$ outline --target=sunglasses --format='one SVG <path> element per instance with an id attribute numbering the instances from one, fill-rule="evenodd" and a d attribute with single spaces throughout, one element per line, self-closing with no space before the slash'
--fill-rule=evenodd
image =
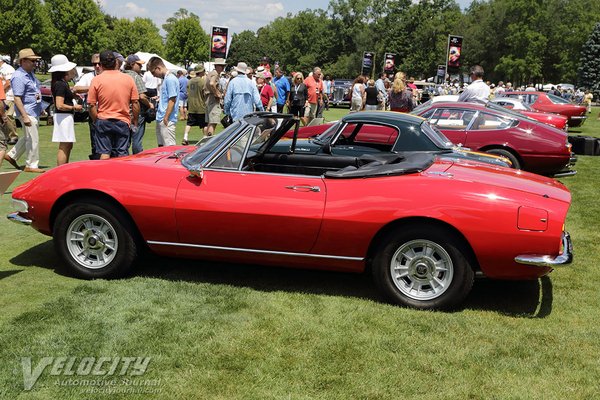
<path id="1" fill-rule="evenodd" d="M 99 66 L 102 64 L 99 62 L 95 62 L 91 64 L 93 64 L 93 66 Z"/>

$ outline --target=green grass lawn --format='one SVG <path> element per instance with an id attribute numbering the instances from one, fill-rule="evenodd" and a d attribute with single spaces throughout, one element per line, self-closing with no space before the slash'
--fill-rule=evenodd
<path id="1" fill-rule="evenodd" d="M 380 299 L 369 276 L 156 258 L 148 261 L 130 278 L 113 281 L 81 281 L 68 276 L 58 260 L 50 238 L 0 217 L 0 358 L 0 398 L 71 399 L 87 398 L 240 399 L 597 399 L 600 392 L 600 291 L 595 283 L 600 281 L 600 200 L 600 157 L 579 156 L 576 176 L 562 179 L 572 192 L 573 202 L 566 224 L 575 245 L 575 263 L 535 282 L 476 281 L 463 309 L 451 313 L 415 311 L 386 304 Z M 31 357 L 33 367 L 44 357 L 151 357 L 144 376 L 77 376 L 53 375 L 50 367 L 46 368 L 31 391 L 23 391 L 22 357 Z M 41 126 L 41 166 L 54 166 L 57 145 L 51 142 L 51 127 Z M 87 159 L 90 142 L 86 124 L 78 124 L 72 161 Z M 582 129 L 572 129 L 572 133 L 600 136 L 597 107 Z M 70 378 L 106 381 L 117 379 L 112 394 L 105 388 L 66 381 Z M 0 213 L 8 214 L 11 188 L 34 177 L 24 172 L 0 200 Z M 147 126 L 145 148 L 155 147 L 154 123 Z M 339 119 L 347 110 L 335 109 L 325 114 L 327 120 Z M 183 122 L 177 128 L 178 143 L 183 137 Z M 193 130 L 192 140 L 198 140 L 198 130 Z M 12 170 L 6 162 L 0 170 Z M 95 388 L 105 392 L 87 393 Z"/>

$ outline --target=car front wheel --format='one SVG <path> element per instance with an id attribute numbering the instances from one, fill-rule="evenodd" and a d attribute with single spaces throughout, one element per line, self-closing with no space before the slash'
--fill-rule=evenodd
<path id="1" fill-rule="evenodd" d="M 514 154 L 507 150 L 501 149 L 491 149 L 486 151 L 487 153 L 505 157 L 505 158 L 509 159 L 512 165 L 511 167 L 515 169 L 521 169 L 521 164 L 518 159 Z"/>
<path id="2" fill-rule="evenodd" d="M 112 278 L 121 276 L 130 270 L 137 256 L 137 247 L 132 232 L 132 228 L 128 218 L 121 210 L 107 202 L 102 201 L 86 202 L 72 203 L 61 211 L 57 217 L 53 234 L 56 250 L 71 272 L 76 276 L 87 279 L 102 278 Z"/>
<path id="3" fill-rule="evenodd" d="M 445 229 L 408 227 L 388 235 L 373 260 L 373 273 L 375 282 L 386 298 L 394 303 L 420 309 L 451 309 L 463 301 L 472 288 L 474 273 L 466 258 L 463 244 L 455 238 L 454 233 Z"/>

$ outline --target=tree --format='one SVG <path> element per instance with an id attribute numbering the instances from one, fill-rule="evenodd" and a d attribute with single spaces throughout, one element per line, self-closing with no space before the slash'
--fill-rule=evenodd
<path id="1" fill-rule="evenodd" d="M 209 57 L 209 35 L 205 32 L 201 26 L 199 17 L 193 13 L 189 13 L 186 9 L 179 9 L 172 17 L 168 18 L 163 27 L 167 34 L 165 49 L 166 57 L 187 67 L 194 62 L 208 61 Z"/>
<path id="2" fill-rule="evenodd" d="M 594 29 L 583 46 L 580 59 L 580 65 L 578 71 L 578 85 L 593 90 L 597 95 L 600 94 L 600 22 L 595 24 Z"/>
<path id="3" fill-rule="evenodd" d="M 88 63 L 91 55 L 108 48 L 111 42 L 104 15 L 95 0 L 45 0 L 45 6 L 50 22 L 50 28 L 46 33 L 51 54 L 64 54 L 72 61 L 79 63 Z"/>
<path id="4" fill-rule="evenodd" d="M 124 55 L 132 54 L 140 51 L 159 54 L 163 54 L 164 50 L 163 40 L 159 33 L 158 28 L 151 19 L 137 17 L 132 21 L 125 18 L 116 19 L 113 23 L 112 36 L 114 43 L 112 47 Z"/>
<path id="5" fill-rule="evenodd" d="M 47 37 L 48 19 L 44 9 L 40 0 L 0 0 L 0 39 L 0 52 L 15 58 L 19 50 L 23 48 L 29 47 L 33 48 L 36 52 L 41 53 L 48 47 L 46 39 Z"/>

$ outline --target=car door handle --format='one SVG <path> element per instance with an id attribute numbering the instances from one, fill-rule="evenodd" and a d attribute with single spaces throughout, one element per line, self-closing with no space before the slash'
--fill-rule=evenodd
<path id="1" fill-rule="evenodd" d="M 290 189 L 295 191 L 306 192 L 310 191 L 311 192 L 320 192 L 320 187 L 316 186 L 301 185 L 299 186 L 291 185 L 289 186 L 285 186 L 286 189 Z"/>

